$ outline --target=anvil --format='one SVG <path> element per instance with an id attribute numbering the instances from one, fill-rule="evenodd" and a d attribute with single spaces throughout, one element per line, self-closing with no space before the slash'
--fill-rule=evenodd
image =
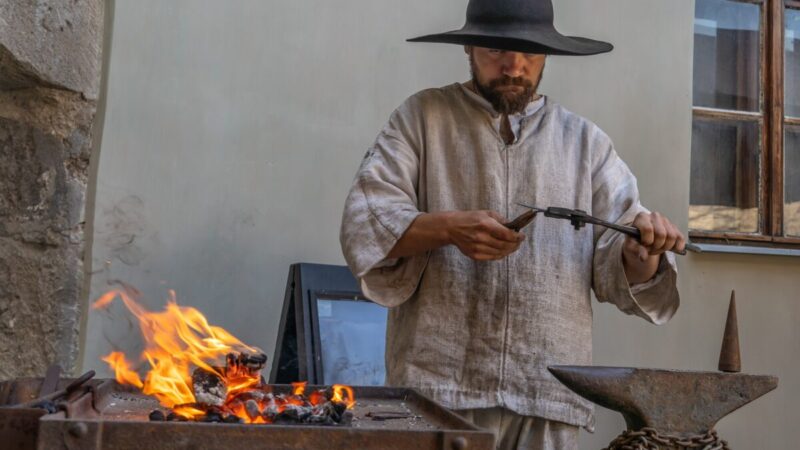
<path id="1" fill-rule="evenodd" d="M 719 364 L 720 372 L 684 371 L 615 367 L 577 366 L 549 366 L 549 370 L 558 380 L 579 395 L 601 406 L 620 412 L 623 416 L 630 431 L 652 428 L 659 432 L 684 437 L 703 435 L 711 431 L 719 420 L 748 403 L 775 389 L 778 384 L 778 377 L 737 373 L 740 367 L 738 331 L 734 293 L 731 298 Z"/>
<path id="2" fill-rule="evenodd" d="M 646 427 L 673 434 L 684 435 L 703 434 L 713 429 L 716 423 L 727 415 L 777 387 L 778 379 L 773 376 L 722 373 L 612 367 L 578 366 L 552 366 L 548 369 L 560 381 L 576 393 L 601 406 L 620 412 L 630 430 L 639 430 Z"/>

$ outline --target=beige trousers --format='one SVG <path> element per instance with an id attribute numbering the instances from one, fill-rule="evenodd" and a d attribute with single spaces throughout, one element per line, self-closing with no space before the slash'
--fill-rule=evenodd
<path id="1" fill-rule="evenodd" d="M 459 410 L 455 411 L 469 421 L 482 428 L 489 429 L 495 434 L 497 450 L 578 450 L 579 427 L 563 423 L 530 416 L 522 416 L 504 408 L 494 407 L 496 408 Z"/>

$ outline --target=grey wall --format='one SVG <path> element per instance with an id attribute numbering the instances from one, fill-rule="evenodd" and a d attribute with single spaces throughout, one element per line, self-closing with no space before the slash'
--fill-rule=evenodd
<path id="1" fill-rule="evenodd" d="M 161 307 L 167 287 L 176 289 L 181 303 L 198 307 L 213 321 L 272 354 L 288 264 L 299 261 L 342 264 L 338 241 L 338 225 L 344 196 L 361 157 L 394 107 L 414 91 L 468 78 L 465 57 L 458 47 L 404 43 L 407 37 L 461 26 L 466 0 L 389 2 L 344 0 L 246 1 L 226 2 L 198 1 L 117 0 L 111 60 L 108 103 L 97 191 L 93 259 L 92 298 L 99 296 L 113 279 L 125 280 L 142 290 L 150 307 Z M 620 153 L 638 176 L 644 202 L 686 227 L 689 191 L 693 2 L 689 0 L 556 0 L 558 21 L 564 32 L 611 40 L 617 47 L 613 54 L 588 58 L 550 58 L 542 90 L 576 111 L 593 119 L 613 137 Z M 595 359 L 596 364 L 715 370 L 730 289 L 737 289 L 744 370 L 782 376 L 780 389 L 721 422 L 719 429 L 735 448 L 788 449 L 800 436 L 792 406 L 800 394 L 795 374 L 799 368 L 800 260 L 793 258 L 703 254 L 680 259 L 682 307 L 672 323 L 658 329 L 604 305 L 596 306 Z M 108 312 L 89 314 L 83 367 L 102 368 L 97 358 L 117 345 L 135 351 L 136 329 L 119 306 Z M 599 410 L 597 434 L 583 436 L 582 448 L 601 448 L 625 427 L 617 415 Z"/>
<path id="2" fill-rule="evenodd" d="M 210 320 L 272 355 L 288 266 L 297 261 L 343 264 L 338 242 L 338 230 L 344 198 L 361 159 L 393 109 L 413 91 L 466 78 L 466 58 L 458 48 L 406 44 L 403 39 L 459 23 L 464 4 L 461 0 L 427 5 L 423 2 L 357 1 L 160 1 L 120 0 L 116 3 L 103 148 L 100 155 L 94 226 L 92 299 L 109 289 L 109 280 L 124 280 L 141 290 L 149 307 L 161 308 L 168 288 L 176 289 L 180 303 L 198 307 Z M 101 368 L 97 358 L 115 346 L 128 347 L 138 334 L 121 307 L 88 314 L 84 368 Z"/>

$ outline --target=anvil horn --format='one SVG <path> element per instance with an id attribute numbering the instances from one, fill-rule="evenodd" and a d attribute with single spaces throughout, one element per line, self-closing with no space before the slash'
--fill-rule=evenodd
<path id="1" fill-rule="evenodd" d="M 720 419 L 737 409 L 776 388 L 778 381 L 777 377 L 713 372 L 690 372 L 646 369 L 582 366 L 549 366 L 549 371 L 562 383 L 579 395 L 602 406 L 622 413 L 630 430 L 637 430 L 648 427 L 680 434 L 702 434 L 711 430 Z"/>
<path id="2" fill-rule="evenodd" d="M 741 364 L 737 317 L 735 297 L 735 291 L 732 291 L 730 301 L 718 366 L 718 369 L 723 372 L 727 372 L 736 373 L 741 372 Z"/>

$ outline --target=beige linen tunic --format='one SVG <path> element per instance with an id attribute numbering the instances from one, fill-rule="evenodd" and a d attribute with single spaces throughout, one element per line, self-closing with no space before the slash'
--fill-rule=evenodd
<path id="1" fill-rule="evenodd" d="M 386 352 L 387 384 L 413 387 L 451 408 L 505 407 L 517 413 L 591 428 L 592 405 L 562 386 L 546 369 L 549 364 L 591 364 L 592 311 L 590 290 L 603 302 L 612 302 L 623 311 L 661 325 L 674 314 L 679 304 L 674 257 L 663 257 L 656 279 L 631 290 L 623 271 L 621 252 L 624 236 L 591 225 L 576 232 L 567 221 L 539 217 L 523 231 L 528 236 L 519 251 L 498 262 L 477 262 L 464 255 L 453 245 L 418 256 L 387 261 L 387 254 L 421 212 L 495 210 L 509 219 L 525 211 L 514 202 L 582 209 L 611 222 L 627 224 L 642 210 L 634 177 L 615 151 L 609 138 L 594 124 L 570 112 L 548 98 L 537 99 L 520 122 L 517 141 L 507 146 L 498 132 L 500 117 L 488 102 L 459 83 L 441 88 L 425 90 L 411 97 L 395 111 L 362 162 L 346 202 L 341 229 L 341 242 L 346 260 L 369 298 L 390 308 Z"/>

